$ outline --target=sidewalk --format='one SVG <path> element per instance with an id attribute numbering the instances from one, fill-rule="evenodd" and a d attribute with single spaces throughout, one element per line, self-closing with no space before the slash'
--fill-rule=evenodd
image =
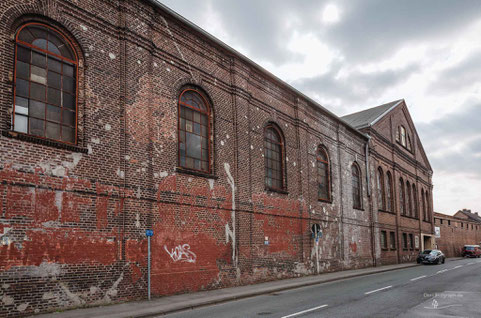
<path id="1" fill-rule="evenodd" d="M 251 285 L 236 287 L 186 294 L 156 298 L 150 301 L 146 300 L 129 302 L 118 304 L 70 310 L 65 311 L 34 316 L 37 318 L 48 317 L 61 318 L 100 317 L 104 318 L 139 317 L 148 317 L 170 313 L 187 309 L 249 297 L 290 289 L 344 279 L 412 267 L 418 265 L 414 263 L 407 263 L 405 264 L 398 264 L 329 273 L 275 281 Z M 458 258 L 453 258 L 446 261 L 460 259 Z"/>

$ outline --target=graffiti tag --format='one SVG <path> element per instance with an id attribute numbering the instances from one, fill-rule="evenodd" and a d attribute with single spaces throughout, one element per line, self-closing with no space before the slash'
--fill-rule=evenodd
<path id="1" fill-rule="evenodd" d="M 191 251 L 190 249 L 190 245 L 188 244 L 182 244 L 184 245 L 179 245 L 174 248 L 170 251 L 169 250 L 165 244 L 164 248 L 166 252 L 167 252 L 174 262 L 178 262 L 179 261 L 184 262 L 195 263 L 196 261 L 196 254 Z"/>

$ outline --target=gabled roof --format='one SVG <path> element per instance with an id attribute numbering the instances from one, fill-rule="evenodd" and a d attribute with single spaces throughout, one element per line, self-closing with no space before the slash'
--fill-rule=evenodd
<path id="1" fill-rule="evenodd" d="M 358 129 L 367 127 L 372 125 L 380 119 L 392 109 L 398 105 L 402 103 L 402 99 L 395 101 L 378 106 L 361 111 L 341 117 L 341 119 L 350 125 Z"/>
<path id="2" fill-rule="evenodd" d="M 476 213 L 472 213 L 471 210 L 468 210 L 464 209 L 459 211 L 455 214 L 461 213 L 468 217 L 471 221 L 475 221 L 476 222 L 481 223 L 481 217 Z"/>

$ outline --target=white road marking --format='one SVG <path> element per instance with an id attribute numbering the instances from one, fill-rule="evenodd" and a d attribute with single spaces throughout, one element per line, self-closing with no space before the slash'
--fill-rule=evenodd
<path id="1" fill-rule="evenodd" d="M 425 275 L 421 276 L 415 278 L 409 280 L 412 281 L 413 281 L 424 278 L 427 276 Z"/>
<path id="2" fill-rule="evenodd" d="M 467 263 L 466 265 L 471 265 L 475 263 L 469 262 L 471 263 Z"/>
<path id="3" fill-rule="evenodd" d="M 445 270 L 441 270 L 436 273 L 438 274 L 439 273 L 443 273 L 449 270 L 450 269 L 443 269 Z"/>
<path id="4" fill-rule="evenodd" d="M 309 312 L 323 308 L 327 307 L 328 306 L 327 304 L 312 308 L 302 311 L 285 316 L 281 317 L 282 318 L 287 318 L 296 316 Z"/>
<path id="5" fill-rule="evenodd" d="M 366 295 L 379 291 L 387 289 L 392 287 L 392 285 L 391 285 L 389 286 L 388 286 L 374 290 L 367 292 L 365 292 L 365 296 Z"/>
<path id="6" fill-rule="evenodd" d="M 459 266 L 455 266 L 454 269 L 459 268 L 464 266 L 462 265 L 457 265 Z"/>

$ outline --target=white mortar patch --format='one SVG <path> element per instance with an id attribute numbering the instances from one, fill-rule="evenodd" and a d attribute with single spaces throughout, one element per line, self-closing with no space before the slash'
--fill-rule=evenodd
<path id="1" fill-rule="evenodd" d="M 111 125 L 109 124 L 105 124 L 105 127 L 104 127 L 106 131 L 110 131 L 111 129 Z"/>
<path id="2" fill-rule="evenodd" d="M 109 58 L 113 60 L 114 59 L 116 58 L 116 55 L 113 53 L 109 53 Z"/>

